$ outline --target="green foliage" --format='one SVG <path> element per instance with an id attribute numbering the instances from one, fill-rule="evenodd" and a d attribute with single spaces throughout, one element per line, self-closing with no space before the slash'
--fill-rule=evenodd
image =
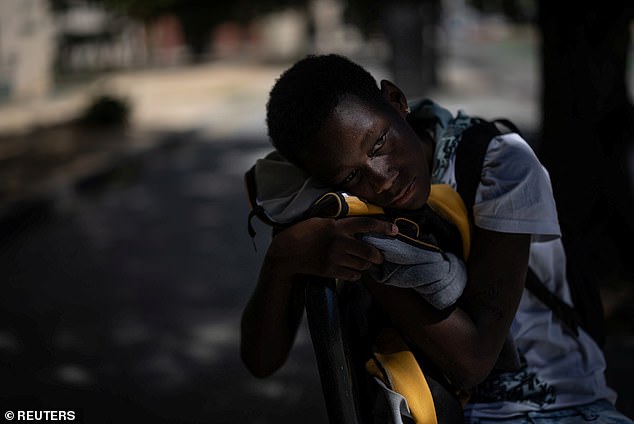
<path id="1" fill-rule="evenodd" d="M 381 20 L 383 15 L 382 11 L 386 4 L 377 0 L 345 0 L 345 20 L 357 26 L 363 33 L 367 35 L 380 32 L 382 31 L 382 22 Z"/>
<path id="2" fill-rule="evenodd" d="M 209 33 L 218 24 L 227 21 L 246 22 L 264 13 L 280 10 L 288 6 L 306 7 L 310 0 L 261 0 L 256 2 L 248 0 L 236 0 L 232 1 L 222 0 L 93 0 L 102 4 L 107 8 L 120 14 L 129 16 L 137 20 L 148 23 L 165 14 L 172 14 L 178 17 L 182 25 L 186 40 L 195 58 L 202 54 L 209 39 Z"/>
<path id="3" fill-rule="evenodd" d="M 139 20 L 147 22 L 171 10 L 178 2 L 177 0 L 95 0 L 101 3 L 107 8 L 121 14 L 126 15 Z"/>
<path id="4" fill-rule="evenodd" d="M 486 13 L 497 13 L 502 14 L 512 21 L 517 22 L 526 22 L 534 20 L 536 13 L 537 4 L 538 0 L 468 0 L 467 3 L 481 12 Z"/>
<path id="5" fill-rule="evenodd" d="M 304 7 L 308 4 L 310 0 L 261 0 L 256 2 L 248 0 L 227 1 L 223 0 L 93 0 L 102 4 L 107 8 L 143 21 L 148 21 L 167 13 L 173 13 L 179 16 L 188 18 L 192 22 L 195 16 L 201 23 L 205 21 L 207 27 L 226 20 L 248 20 L 260 14 L 282 9 L 289 6 Z M 59 2 L 64 0 L 51 0 Z"/>

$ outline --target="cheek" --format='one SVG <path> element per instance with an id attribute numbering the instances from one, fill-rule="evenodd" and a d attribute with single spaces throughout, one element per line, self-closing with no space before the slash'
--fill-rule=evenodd
<path id="1" fill-rule="evenodd" d="M 377 196 L 374 190 L 366 184 L 362 183 L 357 185 L 349 190 L 350 193 L 363 199 L 371 203 L 377 204 L 381 204 L 380 196 Z"/>
<path id="2" fill-rule="evenodd" d="M 416 176 L 416 180 L 415 185 L 416 195 L 410 207 L 413 209 L 421 208 L 427 201 L 430 193 L 431 175 L 431 171 L 429 167 L 428 157 L 425 153 L 423 148 L 419 141 L 414 142 L 416 143 L 410 144 L 411 148 L 407 149 L 406 156 L 408 163 L 406 166 L 411 176 Z"/>
<path id="3" fill-rule="evenodd" d="M 416 191 L 416 195 L 412 202 L 411 209 L 418 209 L 424 206 L 428 199 L 430 192 L 430 188 L 429 179 L 423 178 L 420 175 L 417 180 L 415 189 Z"/>

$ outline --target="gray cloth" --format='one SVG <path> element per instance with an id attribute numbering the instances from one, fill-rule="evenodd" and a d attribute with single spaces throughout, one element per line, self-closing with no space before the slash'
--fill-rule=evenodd
<path id="1" fill-rule="evenodd" d="M 415 422 L 413 418 L 407 401 L 402 394 L 396 392 L 387 387 L 380 379 L 373 377 L 378 387 L 378 396 L 376 396 L 372 412 L 372 424 L 414 424 Z"/>
<path id="2" fill-rule="evenodd" d="M 465 287 L 467 279 L 466 267 L 464 262 L 449 252 L 443 252 L 433 251 L 414 246 L 397 239 L 377 234 L 368 234 L 361 236 L 362 240 L 376 247 L 383 253 L 385 260 L 382 264 L 371 267 L 370 276 L 378 282 L 397 287 L 413 289 L 437 309 L 443 309 L 455 303 L 462 293 Z"/>
<path id="3" fill-rule="evenodd" d="M 257 160 L 255 166 L 255 178 L 257 182 L 257 203 L 264 208 L 265 213 L 270 220 L 283 224 L 291 223 L 301 218 L 314 202 L 331 189 L 325 186 L 286 160 L 275 150 L 262 159 Z"/>
<path id="4" fill-rule="evenodd" d="M 449 252 L 437 252 L 413 246 L 397 239 L 377 234 L 366 234 L 360 239 L 380 249 L 386 259 L 382 264 L 373 266 L 370 270 L 370 275 L 378 282 L 397 287 L 413 289 L 437 309 L 443 309 L 454 304 L 461 295 L 466 285 L 467 277 L 466 266 L 464 262 Z M 494 368 L 501 370 L 515 370 L 519 368 L 520 361 L 514 341 L 509 335 L 506 340 Z"/>

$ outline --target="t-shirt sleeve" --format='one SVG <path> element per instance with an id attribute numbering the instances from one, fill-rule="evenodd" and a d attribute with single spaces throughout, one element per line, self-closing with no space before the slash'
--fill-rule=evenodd
<path id="1" fill-rule="evenodd" d="M 555 203 L 549 176 L 546 170 L 539 161 L 532 149 L 519 135 L 512 133 L 495 137 L 491 142 L 484 159 L 480 184 L 477 189 L 474 207 L 474 219 L 477 226 L 488 230 L 511 233 L 523 233 L 533 235 L 533 240 L 538 241 L 549 240 L 560 236 L 560 231 Z"/>

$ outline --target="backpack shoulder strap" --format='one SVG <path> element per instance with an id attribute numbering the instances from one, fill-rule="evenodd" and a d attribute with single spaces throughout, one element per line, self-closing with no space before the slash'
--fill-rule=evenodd
<path id="1" fill-rule="evenodd" d="M 578 328 L 580 324 L 580 320 L 579 315 L 576 310 L 551 292 L 543 282 L 538 277 L 530 267 L 527 271 L 526 282 L 526 288 L 542 302 L 552 310 L 554 314 L 560 321 L 564 329 L 572 335 L 576 337 L 579 335 Z"/>
<path id="2" fill-rule="evenodd" d="M 456 165 L 455 172 L 458 192 L 462 197 L 466 207 L 470 211 L 469 216 L 473 220 L 473 208 L 477 188 L 479 184 L 484 160 L 490 141 L 496 136 L 502 133 L 496 124 L 500 124 L 513 132 L 521 134 L 515 125 L 507 119 L 498 119 L 491 121 L 475 118 L 474 125 L 463 131 L 461 138 L 456 149 Z M 565 329 L 575 336 L 578 336 L 578 326 L 583 326 L 602 347 L 603 339 L 600 323 L 585 323 L 579 312 L 580 306 L 588 307 L 589 298 L 582 303 L 575 299 L 579 297 L 574 279 L 580 277 L 568 271 L 570 289 L 577 309 L 573 308 L 550 291 L 530 268 L 527 273 L 526 286 L 527 290 L 552 310 Z M 569 243 L 564 243 L 569 265 L 576 260 L 577 255 L 570 255 Z M 599 316 L 601 312 L 595 312 L 597 306 L 592 306 L 594 316 Z"/>
<path id="3" fill-rule="evenodd" d="M 456 161 L 455 172 L 457 184 L 457 189 L 472 217 L 472 210 L 475 200 L 476 191 L 479 184 L 485 155 L 489 144 L 493 137 L 502 134 L 493 122 L 480 119 L 474 117 L 474 124 L 462 132 L 461 138 L 456 149 Z"/>
<path id="4" fill-rule="evenodd" d="M 562 223 L 562 241 L 566 253 L 567 265 L 566 270 L 573 304 L 578 314 L 578 323 L 595 341 L 600 348 L 604 349 L 606 338 L 605 318 L 598 278 L 595 272 L 590 265 L 592 260 L 589 255 L 584 243 L 577 233 L 571 231 Z"/>

